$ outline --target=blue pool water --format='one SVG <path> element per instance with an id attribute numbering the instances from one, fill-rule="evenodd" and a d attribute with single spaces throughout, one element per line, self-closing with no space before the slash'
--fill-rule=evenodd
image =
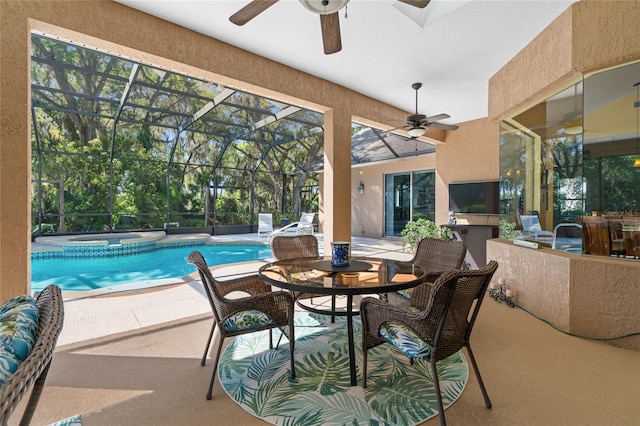
<path id="1" fill-rule="evenodd" d="M 272 258 L 271 248 L 266 245 L 257 245 L 217 244 L 174 248 L 161 248 L 148 253 L 119 257 L 91 259 L 40 259 L 32 260 L 32 272 L 31 287 L 33 291 L 38 291 L 50 284 L 57 284 L 64 291 L 84 291 L 116 287 L 121 285 L 167 279 L 181 278 L 196 271 L 195 266 L 187 263 L 186 259 L 193 250 L 201 251 L 209 266 L 254 260 Z"/>

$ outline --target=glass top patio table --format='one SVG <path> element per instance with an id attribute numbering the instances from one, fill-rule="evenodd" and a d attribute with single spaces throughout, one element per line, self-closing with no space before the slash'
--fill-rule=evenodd
<path id="1" fill-rule="evenodd" d="M 387 259 L 363 257 L 351 257 L 349 267 L 332 267 L 330 263 L 331 257 L 308 257 L 276 261 L 262 266 L 258 273 L 259 277 L 273 286 L 298 292 L 331 295 L 345 295 L 347 299 L 345 316 L 347 325 L 351 382 L 352 387 L 357 384 L 356 377 L 355 355 L 352 317 L 358 313 L 353 311 L 353 295 L 386 293 L 414 287 L 424 281 L 426 274 L 424 269 L 410 262 Z M 324 313 L 331 315 L 336 313 L 332 310 Z M 304 309 L 310 309 L 300 304 Z"/>

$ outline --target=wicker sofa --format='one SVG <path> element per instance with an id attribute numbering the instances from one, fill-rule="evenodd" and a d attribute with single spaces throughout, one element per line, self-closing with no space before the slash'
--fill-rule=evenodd
<path id="1" fill-rule="evenodd" d="M 24 396 L 33 388 L 25 409 L 20 421 L 20 425 L 29 425 L 41 395 L 58 337 L 62 329 L 64 316 L 64 311 L 62 295 L 59 287 L 55 285 L 49 285 L 37 296 L 36 301 L 38 313 L 37 328 L 33 347 L 24 360 L 19 365 L 17 369 L 0 387 L 0 425 L 6 425 L 10 416 Z"/>

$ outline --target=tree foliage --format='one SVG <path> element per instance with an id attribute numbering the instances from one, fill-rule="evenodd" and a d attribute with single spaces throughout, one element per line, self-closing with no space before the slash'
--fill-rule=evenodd
<path id="1" fill-rule="evenodd" d="M 236 92 L 195 120 L 195 114 L 206 109 L 223 90 L 198 79 L 133 63 L 122 58 L 38 36 L 33 36 L 32 82 L 34 105 L 33 169 L 34 189 L 33 204 L 34 224 L 58 224 L 59 215 L 64 214 L 64 223 L 56 231 L 72 232 L 135 228 L 162 228 L 167 221 L 196 226 L 252 223 L 252 214 L 259 212 L 289 212 L 296 215 L 305 210 L 317 211 L 317 197 L 303 197 L 303 188 L 317 188 L 317 174 L 309 172 L 323 155 L 323 134 L 318 132 L 305 134 L 302 122 L 313 123 L 318 118 L 305 109 L 295 113 L 296 119 L 269 121 L 269 117 L 283 109 L 279 103 L 247 93 Z M 61 206 L 58 182 L 62 182 L 64 192 Z"/>

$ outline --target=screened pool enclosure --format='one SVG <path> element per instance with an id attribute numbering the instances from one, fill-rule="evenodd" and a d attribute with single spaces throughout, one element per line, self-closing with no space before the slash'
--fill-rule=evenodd
<path id="1" fill-rule="evenodd" d="M 32 102 L 32 228 L 34 236 L 59 233 L 113 232 L 137 229 L 162 229 L 172 232 L 191 230 L 214 233 L 256 232 L 258 213 L 274 213 L 274 222 L 297 219 L 301 212 L 318 212 L 318 179 L 323 167 L 324 117 L 322 113 L 243 91 L 192 75 L 187 75 L 35 32 L 32 36 L 31 78 Z M 353 122 L 352 165 L 435 152 L 436 146 Z"/>

